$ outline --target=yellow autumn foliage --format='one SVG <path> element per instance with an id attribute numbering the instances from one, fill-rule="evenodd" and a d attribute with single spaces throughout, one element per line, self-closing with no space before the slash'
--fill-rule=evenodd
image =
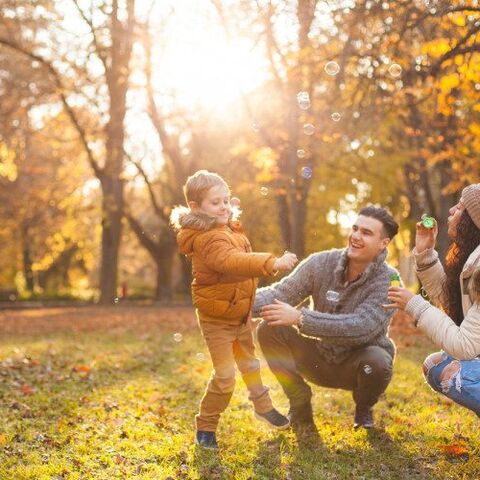
<path id="1" fill-rule="evenodd" d="M 11 181 L 15 181 L 17 177 L 17 168 L 15 163 L 16 155 L 14 150 L 10 149 L 5 143 L 0 143 L 0 177 L 4 177 Z"/>

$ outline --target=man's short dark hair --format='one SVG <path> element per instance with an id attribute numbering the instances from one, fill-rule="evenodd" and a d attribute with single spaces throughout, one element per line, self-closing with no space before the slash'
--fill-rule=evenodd
<path id="1" fill-rule="evenodd" d="M 385 235 L 391 239 L 398 233 L 399 226 L 390 213 L 384 208 L 372 206 L 368 206 L 361 209 L 358 215 L 362 215 L 368 217 L 374 218 L 378 220 L 382 223 Z"/>

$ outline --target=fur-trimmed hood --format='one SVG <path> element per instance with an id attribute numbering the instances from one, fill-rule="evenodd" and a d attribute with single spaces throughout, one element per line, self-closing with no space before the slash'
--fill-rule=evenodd
<path id="1" fill-rule="evenodd" d="M 173 210 L 170 218 L 172 226 L 177 230 L 188 228 L 203 231 L 209 230 L 217 225 L 216 218 L 202 212 L 194 212 L 186 207 L 177 207 Z"/>
<path id="2" fill-rule="evenodd" d="M 177 240 L 179 248 L 179 252 L 186 255 L 192 254 L 193 250 L 193 242 L 198 235 L 215 228 L 228 228 L 224 225 L 218 224 L 216 218 L 202 212 L 195 212 L 186 207 L 176 207 L 172 212 L 170 219 L 173 227 L 177 232 Z M 229 220 L 228 227 L 235 232 L 243 232 L 239 221 Z"/>

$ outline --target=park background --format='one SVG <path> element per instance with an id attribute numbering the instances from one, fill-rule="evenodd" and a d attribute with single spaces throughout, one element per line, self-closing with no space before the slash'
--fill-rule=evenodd
<path id="1" fill-rule="evenodd" d="M 389 257 L 411 289 L 417 288 L 410 258 L 415 224 L 424 212 L 434 216 L 439 224 L 438 248 L 443 258 L 447 250 L 446 220 L 464 185 L 480 181 L 480 6 L 477 0 L 327 0 L 190 0 L 164 1 L 0 0 L 0 285 L 2 340 L 0 345 L 2 420 L 0 434 L 1 478 L 133 478 L 350 478 L 476 478 L 479 438 L 474 416 L 434 396 L 422 382 L 419 366 L 425 353 L 435 348 L 411 329 L 409 319 L 397 316 L 394 332 L 399 348 L 396 377 L 379 408 L 381 429 L 376 438 L 350 431 L 351 401 L 344 393 L 322 390 L 315 401 L 324 444 L 317 452 L 299 452 L 288 433 L 277 438 L 251 423 L 242 385 L 223 426 L 224 459 L 199 458 L 192 450 L 191 418 L 208 375 L 208 361 L 189 302 L 190 264 L 178 254 L 168 217 L 173 206 L 183 203 L 182 187 L 187 176 L 202 167 L 221 173 L 242 202 L 242 223 L 256 251 L 294 251 L 301 259 L 314 251 L 343 246 L 356 211 L 370 202 L 389 208 L 400 224 L 400 232 L 390 246 Z M 281 406 L 286 403 L 273 378 L 265 373 Z"/>

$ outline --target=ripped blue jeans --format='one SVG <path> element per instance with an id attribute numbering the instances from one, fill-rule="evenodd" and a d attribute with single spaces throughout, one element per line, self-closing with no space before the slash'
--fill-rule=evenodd
<path id="1" fill-rule="evenodd" d="M 425 377 L 428 383 L 433 389 L 449 398 L 459 404 L 473 411 L 480 417 L 480 358 L 469 360 L 458 360 L 444 352 L 436 352 L 429 355 L 425 360 L 423 366 Z"/>

